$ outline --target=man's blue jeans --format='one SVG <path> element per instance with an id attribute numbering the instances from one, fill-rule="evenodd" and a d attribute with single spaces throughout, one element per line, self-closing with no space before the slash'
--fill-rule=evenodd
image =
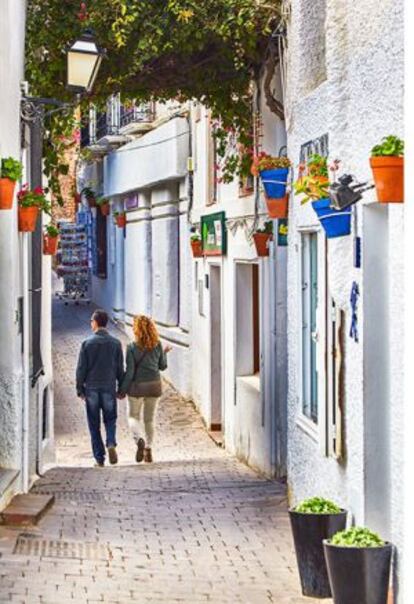
<path id="1" fill-rule="evenodd" d="M 85 389 L 87 418 L 91 439 L 93 454 L 98 463 L 103 463 L 105 458 L 105 449 L 101 434 L 101 410 L 106 432 L 106 447 L 116 447 L 116 441 L 117 400 L 114 392 L 97 389 Z"/>

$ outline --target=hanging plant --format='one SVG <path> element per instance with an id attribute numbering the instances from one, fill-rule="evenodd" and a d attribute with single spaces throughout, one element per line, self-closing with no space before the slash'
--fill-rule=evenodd
<path id="1" fill-rule="evenodd" d="M 23 172 L 23 167 L 21 162 L 11 157 L 2 158 L 0 165 L 0 209 L 12 209 L 13 199 L 16 181 L 21 180 Z"/>
<path id="2" fill-rule="evenodd" d="M 203 253 L 202 242 L 200 235 L 197 233 L 195 233 L 191 236 L 190 241 L 193 257 L 203 257 Z"/>
<path id="3" fill-rule="evenodd" d="M 303 204 L 311 200 L 313 208 L 325 232 L 327 238 L 334 238 L 349 235 L 351 231 L 351 208 L 346 208 L 342 210 L 338 210 L 332 207 L 329 192 L 328 162 L 326 157 L 321 156 L 317 154 L 313 154 L 309 158 L 307 162 L 299 167 L 299 176 L 297 181 L 293 185 L 296 193 L 304 195 L 300 203 Z M 334 180 L 339 164 L 339 160 L 335 160 L 330 167 Z"/>
<path id="4" fill-rule="evenodd" d="M 104 216 L 108 216 L 110 212 L 110 206 L 109 199 L 105 197 L 101 196 L 96 199 L 96 205 Z"/>
<path id="5" fill-rule="evenodd" d="M 114 214 L 115 221 L 118 227 L 121 228 L 125 228 L 127 223 L 126 213 L 124 212 L 115 211 Z"/>
<path id="6" fill-rule="evenodd" d="M 97 206 L 97 202 L 96 195 L 95 191 L 89 187 L 84 187 L 81 192 L 81 196 L 83 194 L 85 197 L 87 201 L 90 208 L 93 208 Z"/>
<path id="7" fill-rule="evenodd" d="M 262 228 L 258 228 L 254 234 L 253 233 L 253 237 L 258 257 L 269 257 L 269 252 L 268 245 L 269 241 L 273 239 L 273 225 L 272 221 L 266 221 Z"/>
<path id="8" fill-rule="evenodd" d="M 396 136 L 390 135 L 382 139 L 382 143 L 372 147 L 370 162 L 375 182 L 378 200 L 381 203 L 403 203 L 404 199 L 404 142 Z"/>
<path id="9" fill-rule="evenodd" d="M 26 183 L 17 194 L 18 202 L 18 216 L 19 230 L 23 232 L 33 232 L 35 229 L 39 211 L 43 211 L 50 215 L 51 213 L 51 207 L 45 196 L 45 191 L 40 187 L 30 190 Z"/>
<path id="10" fill-rule="evenodd" d="M 45 227 L 45 231 L 43 239 L 43 251 L 44 255 L 55 255 L 57 252 L 58 240 L 60 232 L 58 227 L 52 224 L 50 224 Z"/>
<path id="11" fill-rule="evenodd" d="M 301 203 L 302 205 L 311 200 L 316 200 L 328 197 L 329 182 L 328 171 L 328 159 L 318 154 L 312 154 L 307 161 L 299 166 L 299 175 L 297 180 L 293 185 L 295 193 L 302 195 Z M 336 165 L 339 163 L 336 160 Z"/>

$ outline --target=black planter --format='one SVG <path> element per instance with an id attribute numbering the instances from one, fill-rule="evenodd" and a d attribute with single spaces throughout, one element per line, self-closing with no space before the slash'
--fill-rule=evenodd
<path id="1" fill-rule="evenodd" d="M 381 547 L 363 548 L 335 546 L 324 541 L 324 549 L 328 572 L 334 600 L 334 604 L 349 604 L 353 603 L 364 604 L 387 604 L 392 552 L 392 545 L 388 543 Z"/>
<path id="2" fill-rule="evenodd" d="M 331 593 L 324 555 L 323 540 L 331 537 L 337 532 L 345 529 L 347 513 L 344 509 L 338 514 L 311 514 L 301 513 L 290 510 L 289 512 L 293 536 L 303 595 L 312 597 L 327 598 L 331 597 Z"/>

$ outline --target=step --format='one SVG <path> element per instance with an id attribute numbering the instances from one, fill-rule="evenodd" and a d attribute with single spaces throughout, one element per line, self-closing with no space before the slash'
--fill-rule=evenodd
<path id="1" fill-rule="evenodd" d="M 53 495 L 20 494 L 15 496 L 10 503 L 0 514 L 0 523 L 9 526 L 28 526 L 35 525 L 53 504 L 55 499 Z"/>

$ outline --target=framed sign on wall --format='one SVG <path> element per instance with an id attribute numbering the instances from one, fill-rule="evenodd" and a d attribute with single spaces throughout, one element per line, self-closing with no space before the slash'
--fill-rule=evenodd
<path id="1" fill-rule="evenodd" d="M 201 217 L 201 232 L 203 252 L 205 256 L 220 256 L 226 254 L 227 250 L 227 237 L 225 212 L 218 212 L 213 214 L 205 215 Z"/>
<path id="2" fill-rule="evenodd" d="M 287 246 L 288 244 L 288 220 L 286 219 L 279 219 L 278 222 L 277 243 L 278 246 Z"/>

